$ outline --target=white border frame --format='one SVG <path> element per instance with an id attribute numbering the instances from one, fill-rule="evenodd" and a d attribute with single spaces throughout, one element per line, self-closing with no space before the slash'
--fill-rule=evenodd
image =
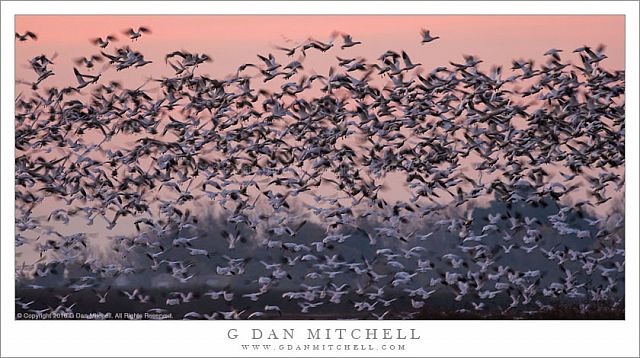
<path id="1" fill-rule="evenodd" d="M 639 238 L 638 205 L 639 140 L 638 103 L 639 94 L 638 49 L 638 2 L 585 1 L 555 2 L 479 2 L 475 1 L 445 2 L 263 2 L 93 2 L 67 2 L 1 2 L 2 49 L 1 186 L 1 221 L 2 244 L 1 352 L 2 356 L 118 356 L 239 356 L 252 354 L 240 348 L 241 339 L 233 341 L 226 338 L 228 329 L 235 328 L 241 332 L 256 328 L 295 328 L 301 333 L 308 328 L 417 328 L 422 340 L 406 343 L 407 349 L 399 354 L 407 356 L 562 356 L 639 356 L 638 271 Z M 627 100 L 626 196 L 627 230 L 626 253 L 626 321 L 383 321 L 350 322 L 345 321 L 191 322 L 110 321 L 104 322 L 72 321 L 15 321 L 14 288 L 14 191 L 14 71 L 14 14 L 121 14 L 248 14 L 254 14 L 465 14 L 474 15 L 491 14 L 582 15 L 595 14 L 626 15 L 626 96 Z M 323 356 L 329 355 L 372 356 L 389 355 L 390 351 L 261 351 L 256 356 L 285 356 L 290 355 Z M 278 341 L 277 344 L 310 343 L 303 339 L 292 341 Z"/>

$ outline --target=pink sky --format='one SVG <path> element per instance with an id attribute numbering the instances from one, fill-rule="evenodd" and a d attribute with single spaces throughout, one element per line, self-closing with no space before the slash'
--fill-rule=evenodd
<path id="1" fill-rule="evenodd" d="M 579 59 L 570 51 L 584 44 L 595 46 L 602 43 L 607 45 L 606 53 L 610 57 L 602 64 L 607 68 L 623 69 L 624 65 L 624 16 L 618 16 L 16 16 L 16 31 L 22 33 L 28 29 L 38 34 L 38 41 L 16 43 L 17 78 L 28 80 L 35 76 L 28 67 L 27 60 L 37 55 L 59 53 L 53 68 L 57 75 L 47 80 L 43 86 L 57 85 L 73 79 L 71 59 L 97 53 L 98 48 L 89 42 L 89 38 L 115 33 L 120 39 L 116 46 L 130 45 L 155 63 L 138 70 L 114 75 L 106 74 L 104 79 L 139 80 L 168 71 L 164 62 L 164 54 L 180 49 L 209 54 L 215 61 L 201 68 L 202 72 L 214 76 L 224 76 L 231 73 L 242 63 L 257 61 L 256 54 L 274 53 L 281 63 L 288 60 L 283 53 L 274 49 L 273 45 L 288 45 L 287 41 L 302 42 L 310 36 L 326 41 L 334 29 L 349 33 L 363 45 L 341 51 L 335 47 L 326 54 L 314 53 L 305 59 L 306 67 L 325 74 L 328 66 L 335 63 L 335 56 L 363 56 L 371 62 L 386 50 L 406 50 L 416 62 L 421 62 L 427 70 L 447 63 L 451 60 L 460 61 L 463 54 L 473 54 L 484 60 L 485 70 L 492 64 L 510 65 L 512 59 L 518 58 L 542 60 L 542 54 L 551 47 L 562 49 L 574 63 Z M 148 25 L 154 32 L 134 44 L 122 34 L 123 29 Z M 426 28 L 441 39 L 426 45 L 420 46 L 420 28 Z M 110 44 L 107 52 L 114 52 Z"/>
<path id="2" fill-rule="evenodd" d="M 73 74 L 73 58 L 99 53 L 100 49 L 90 43 L 89 39 L 114 33 L 121 39 L 114 45 L 120 47 L 128 45 L 144 54 L 145 58 L 154 62 L 144 67 L 117 72 L 112 68 L 106 69 L 99 83 L 114 79 L 123 82 L 125 86 L 138 86 L 147 79 L 174 73 L 164 62 L 164 54 L 180 49 L 209 54 L 215 61 L 198 67 L 198 73 L 220 78 L 233 73 L 239 65 L 248 62 L 257 63 L 256 54 L 273 53 L 282 64 L 290 61 L 283 52 L 274 49 L 273 45 L 287 46 L 304 41 L 311 36 L 324 41 L 336 30 L 348 33 L 364 44 L 340 51 L 341 38 L 337 40 L 337 45 L 325 54 L 310 50 L 304 61 L 305 73 L 327 73 L 329 66 L 336 65 L 335 56 L 348 57 L 362 56 L 372 63 L 386 50 L 406 50 L 415 62 L 420 62 L 427 71 L 438 66 L 448 66 L 450 61 L 463 62 L 462 54 L 479 56 L 484 61 L 479 68 L 487 70 L 493 65 L 505 65 L 505 78 L 510 74 L 511 60 L 521 58 L 534 58 L 537 64 L 544 62 L 542 54 L 552 47 L 564 50 L 563 57 L 577 63 L 580 58 L 570 52 L 583 45 L 597 46 L 605 43 L 608 57 L 602 64 L 605 68 L 618 70 L 624 68 L 624 16 L 618 16 L 16 16 L 16 31 L 22 33 L 28 30 L 38 34 L 38 41 L 16 42 L 16 78 L 33 82 L 36 76 L 27 63 L 33 56 L 58 54 L 51 67 L 56 75 L 44 81 L 41 88 L 76 84 Z M 128 27 L 148 26 L 153 32 L 132 43 L 122 32 Z M 420 44 L 420 28 L 426 28 L 441 39 L 425 45 Z M 395 199 L 408 199 L 406 189 L 390 184 Z M 404 179 L 390 174 L 388 179 L 390 183 L 402 183 Z M 112 234 L 120 230 L 130 231 L 131 227 L 126 225 L 128 218 Z M 17 93 L 31 91 L 26 85 L 17 85 Z M 111 45 L 105 51 L 112 54 L 115 48 Z M 262 80 L 256 79 L 254 87 L 261 85 Z M 99 66 L 91 72 L 101 71 Z"/>
<path id="3" fill-rule="evenodd" d="M 239 65 L 249 62 L 260 63 L 256 55 L 273 53 L 279 62 L 285 64 L 292 60 L 285 53 L 274 48 L 275 44 L 287 47 L 304 41 L 310 36 L 326 42 L 335 30 L 351 34 L 356 41 L 362 41 L 363 45 L 341 50 L 342 39 L 335 40 L 337 45 L 326 53 L 310 50 L 303 62 L 305 67 L 304 73 L 327 73 L 330 66 L 337 66 L 335 56 L 346 57 L 362 56 L 372 63 L 386 50 L 407 51 L 414 63 L 419 62 L 427 72 L 438 66 L 450 66 L 448 61 L 463 62 L 463 54 L 475 55 L 484 61 L 479 67 L 487 72 L 492 65 L 504 65 L 504 78 L 510 75 L 511 60 L 534 58 L 539 65 L 545 61 L 543 53 L 552 47 L 563 49 L 562 57 L 574 63 L 581 62 L 573 50 L 585 44 L 594 47 L 605 43 L 608 58 L 600 64 L 606 68 L 614 70 L 624 69 L 624 16 L 618 16 L 16 16 L 16 31 L 23 33 L 28 30 L 38 33 L 38 41 L 16 42 L 16 78 L 31 81 L 37 77 L 29 67 L 28 60 L 40 54 L 58 54 L 51 67 L 56 75 L 45 80 L 40 87 L 75 85 L 73 58 L 99 53 L 99 49 L 88 39 L 115 33 L 121 39 L 114 45 L 120 47 L 128 45 L 144 54 L 145 58 L 154 62 L 141 68 L 117 72 L 111 67 L 104 70 L 100 83 L 115 79 L 130 87 L 137 87 L 149 79 L 172 75 L 173 71 L 164 61 L 165 54 L 182 49 L 192 52 L 209 54 L 215 61 L 199 66 L 198 73 L 220 78 L 234 73 Z M 122 32 L 128 27 L 148 26 L 153 32 L 132 43 Z M 420 28 L 426 28 L 441 39 L 421 46 Z M 260 78 L 255 78 L 252 88 L 265 87 Z M 80 69 L 84 73 L 98 73 L 103 65 L 99 64 L 94 70 Z M 31 92 L 28 86 L 19 84 L 16 92 Z M 153 82 L 144 87 L 153 93 L 159 87 Z M 404 198 L 408 195 L 403 189 L 395 193 Z M 279 85 L 283 80 L 277 79 L 267 85 Z M 114 47 L 110 44 L 105 52 L 114 53 Z"/>

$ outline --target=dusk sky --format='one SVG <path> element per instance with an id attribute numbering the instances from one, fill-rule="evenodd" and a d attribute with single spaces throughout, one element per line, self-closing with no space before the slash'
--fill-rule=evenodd
<path id="1" fill-rule="evenodd" d="M 215 61 L 202 65 L 199 71 L 214 76 L 225 76 L 234 73 L 240 64 L 257 61 L 256 54 L 272 53 L 283 63 L 287 56 L 273 45 L 285 46 L 303 42 L 310 36 L 325 42 L 335 30 L 351 34 L 356 41 L 366 44 L 340 52 L 335 48 L 329 51 L 327 57 L 314 52 L 305 59 L 305 69 L 325 73 L 330 65 L 335 65 L 335 56 L 361 56 L 371 61 L 387 50 L 405 50 L 426 69 L 447 65 L 449 61 L 462 61 L 462 54 L 478 56 L 485 62 L 479 67 L 488 70 L 490 65 L 502 65 L 510 67 L 511 60 L 520 58 L 542 60 L 542 54 L 552 47 L 565 50 L 564 57 L 575 61 L 579 60 L 571 51 L 585 44 L 594 47 L 604 43 L 609 58 L 601 64 L 606 68 L 624 68 L 624 16 L 618 16 L 16 16 L 16 31 L 22 33 L 29 30 L 38 34 L 38 41 L 19 43 L 16 49 L 17 79 L 31 80 L 34 75 L 28 67 L 28 59 L 43 53 L 49 55 L 58 54 L 56 66 L 52 67 L 56 75 L 44 83 L 49 86 L 74 79 L 71 59 L 98 53 L 99 48 L 90 43 L 89 39 L 114 34 L 120 39 L 114 45 L 120 47 L 127 45 L 142 52 L 153 63 L 132 73 L 112 75 L 114 69 L 108 69 L 104 78 L 121 80 L 130 79 L 139 80 L 165 72 L 164 54 L 181 49 L 210 55 Z M 121 33 L 125 28 L 147 26 L 154 32 L 133 43 Z M 434 36 L 440 36 L 440 40 L 423 46 L 419 44 L 421 28 L 429 29 Z M 112 54 L 113 48 L 111 44 L 105 51 Z"/>
<path id="2" fill-rule="evenodd" d="M 245 16 L 238 16 L 16 16 L 16 32 L 32 31 L 38 35 L 38 41 L 16 42 L 16 79 L 31 82 L 37 77 L 29 65 L 29 59 L 41 54 L 51 57 L 57 54 L 51 67 L 56 74 L 42 83 L 41 88 L 74 84 L 73 66 L 85 73 L 103 72 L 101 83 L 111 80 L 117 80 L 130 87 L 140 86 L 150 78 L 158 78 L 173 72 L 164 60 L 165 54 L 178 50 L 208 54 L 214 61 L 198 66 L 198 73 L 220 78 L 234 74 L 239 65 L 246 63 L 260 63 L 255 54 L 273 53 L 279 62 L 286 63 L 300 58 L 298 52 L 292 59 L 274 46 L 292 47 L 312 37 L 326 42 L 334 31 L 352 34 L 355 41 L 361 41 L 364 45 L 341 50 L 342 39 L 336 38 L 336 46 L 324 54 L 311 50 L 303 61 L 306 74 L 318 73 L 326 74 L 330 66 L 336 66 L 335 56 L 348 57 L 363 57 L 372 63 L 386 50 L 407 51 L 415 62 L 422 63 L 426 72 L 438 66 L 449 66 L 449 61 L 464 62 L 463 55 L 474 55 L 485 61 L 478 67 L 486 72 L 494 65 L 504 65 L 504 78 L 511 73 L 511 61 L 515 59 L 535 59 L 537 65 L 545 63 L 544 52 L 553 47 L 563 50 L 562 58 L 579 64 L 579 57 L 571 51 L 583 45 L 596 46 L 605 43 L 608 58 L 600 65 L 615 70 L 624 68 L 624 16 Z M 133 71 L 118 72 L 104 62 L 90 70 L 74 64 L 73 59 L 84 56 L 89 57 L 100 52 L 114 53 L 115 48 L 128 45 L 143 53 L 146 59 L 154 62 Z M 391 172 L 386 179 L 388 194 L 395 198 L 409 199 L 410 194 L 403 186 L 404 178 Z M 123 33 L 128 27 L 148 26 L 153 33 L 144 35 L 137 41 L 131 41 Z M 119 39 L 102 50 L 90 42 L 90 38 L 105 37 L 111 33 Z M 420 31 L 424 27 L 440 40 L 420 45 Z M 126 225 L 119 225 L 112 234 L 130 232 Z M 16 94 L 30 90 L 25 84 L 17 84 Z M 152 94 L 159 88 L 153 82 L 144 87 Z M 261 80 L 256 80 L 256 86 L 264 86 Z"/>

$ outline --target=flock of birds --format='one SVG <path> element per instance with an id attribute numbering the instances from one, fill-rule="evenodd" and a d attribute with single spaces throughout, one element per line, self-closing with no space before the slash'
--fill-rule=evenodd
<path id="1" fill-rule="evenodd" d="M 480 68 L 482 60 L 473 56 L 427 71 L 404 51 L 388 50 L 373 62 L 348 54 L 362 44 L 347 34 L 335 33 L 326 42 L 311 38 L 295 45 L 275 48 L 281 55 L 257 55 L 257 62 L 241 64 L 234 75 L 221 79 L 199 74 L 198 67 L 214 60 L 209 55 L 175 50 L 164 58 L 169 74 L 133 88 L 100 79 L 105 70 L 136 71 L 152 62 L 132 47 L 151 33 L 148 27 L 126 30 L 130 45 L 116 47 L 116 35 L 92 39 L 97 53 L 77 59 L 73 70 L 77 83 L 62 87 L 45 87 L 55 70 L 54 58 L 41 55 L 28 61 L 35 78 L 18 82 L 29 86 L 15 100 L 16 246 L 36 249 L 35 262 L 16 264 L 17 310 L 39 314 L 72 312 L 89 303 L 94 311 L 115 298 L 150 313 L 167 313 L 196 301 L 220 301 L 224 307 L 213 312 L 189 311 L 177 319 L 223 319 L 313 317 L 335 304 L 348 308 L 333 318 L 413 318 L 438 296 L 451 300 L 458 312 L 530 314 L 554 309 L 568 302 L 578 302 L 585 312 L 600 305 L 623 306 L 619 293 L 624 284 L 624 213 L 603 210 L 624 187 L 624 71 L 607 71 L 599 64 L 607 58 L 603 49 L 584 46 L 573 51 L 577 65 L 563 59 L 564 51 L 552 48 L 544 54 L 548 61 L 537 67 L 533 61 L 515 60 L 510 73 L 495 65 L 487 73 Z M 119 284 L 122 277 L 168 273 L 173 281 L 159 301 L 153 287 Z M 324 74 L 304 70 L 306 57 L 335 53 L 337 63 Z M 103 257 L 93 246 L 89 227 L 100 226 L 111 240 L 111 256 Z M 203 230 L 201 210 L 216 210 L 224 220 L 220 227 Z M 486 202 L 504 205 L 481 219 L 475 215 Z M 531 217 L 522 212 L 528 207 L 552 210 L 546 217 Z M 427 44 L 440 39 L 424 29 L 415 43 Z M 63 287 L 47 286 L 47 276 L 63 275 Z M 342 250 L 357 240 L 365 241 L 350 258 Z M 131 235 L 108 235 L 109 230 L 129 224 Z M 199 277 L 220 277 L 224 285 L 208 287 Z M 436 252 L 431 241 L 444 240 L 448 244 L 446 252 Z M 38 40 L 35 33 L 15 34 L 20 42 Z M 269 295 L 291 304 L 283 305 L 266 299 Z M 80 267 L 81 276 L 68 270 L 74 265 Z M 509 264 L 503 260 L 516 254 L 519 258 Z M 408 199 L 399 199 L 397 192 L 408 192 Z M 516 267 L 521 260 L 532 267 Z M 400 181 L 386 180 L 399 173 Z"/>

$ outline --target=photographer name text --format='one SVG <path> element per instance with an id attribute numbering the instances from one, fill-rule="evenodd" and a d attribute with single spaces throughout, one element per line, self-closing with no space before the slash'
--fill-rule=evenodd
<path id="1" fill-rule="evenodd" d="M 302 331 L 291 328 L 289 329 L 265 329 L 253 328 L 247 330 L 229 329 L 227 332 L 227 338 L 232 339 L 246 339 L 257 340 L 266 339 L 270 340 L 289 339 L 297 339 L 301 338 L 309 340 L 341 340 L 345 339 L 360 340 L 376 340 L 380 339 L 387 340 L 419 340 L 420 336 L 415 329 L 393 329 L 389 328 L 381 329 L 376 328 L 370 329 L 362 329 L 358 328 L 350 329 L 342 328 L 320 329 L 306 329 Z"/>

